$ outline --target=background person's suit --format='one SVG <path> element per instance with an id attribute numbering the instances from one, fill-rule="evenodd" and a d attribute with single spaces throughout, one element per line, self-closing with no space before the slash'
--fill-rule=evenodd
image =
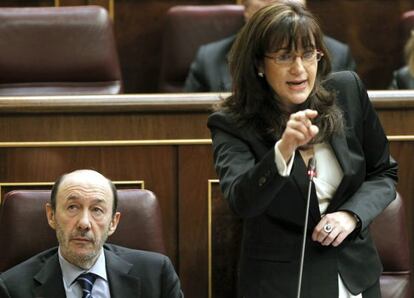
<path id="1" fill-rule="evenodd" d="M 402 90 L 409 89 L 414 89 L 414 78 L 411 74 L 407 65 L 393 72 L 393 76 L 392 81 L 389 87 L 389 89 L 398 89 Z"/>
<path id="2" fill-rule="evenodd" d="M 157 298 L 177 298 L 182 297 L 179 280 L 170 261 L 167 257 L 157 253 L 129 249 L 114 245 L 109 244 L 105 244 L 104 249 L 106 261 L 106 265 L 110 291 L 113 298 L 124 297 Z M 0 298 L 28 298 L 32 297 L 53 298 L 65 297 L 62 275 L 58 259 L 57 246 L 39 254 L 1 274 L 0 277 Z"/>
<path id="3" fill-rule="evenodd" d="M 231 91 L 231 87 L 232 81 L 228 66 L 227 59 L 228 54 L 236 36 L 236 35 L 211 43 L 201 46 L 198 51 L 195 58 L 190 67 L 190 70 L 187 76 L 184 87 L 184 91 L 189 92 L 226 92 Z M 324 36 L 324 42 L 331 56 L 332 71 L 351 70 L 356 71 L 356 64 L 350 52 L 349 46 L 330 37 Z"/>
<path id="4" fill-rule="evenodd" d="M 231 208 L 235 213 L 244 219 L 240 264 L 240 295 L 247 298 L 296 297 L 302 233 L 308 183 L 305 164 L 297 151 L 292 170 L 289 177 L 280 176 L 275 164 L 274 145 L 277 139 L 268 140 L 260 136 L 256 130 L 248 124 L 242 127 L 237 126 L 230 115 L 222 112 L 216 112 L 209 117 L 208 124 L 212 134 L 215 165 L 220 181 L 221 189 Z M 328 208 L 327 213 L 343 210 L 351 211 L 361 218 L 361 230 L 352 234 L 337 248 L 331 246 L 325 247 L 311 240 L 310 236 L 320 217 L 316 195 L 312 197 L 302 291 L 305 298 L 328 298 L 337 297 L 338 272 L 350 291 L 355 294 L 362 292 L 370 288 L 370 293 L 363 297 L 378 297 L 379 290 L 378 281 L 382 268 L 378 255 L 368 230 L 368 225 L 396 196 L 395 186 L 397 178 L 397 165 L 389 156 L 387 139 L 371 104 L 366 91 L 356 74 L 352 72 L 341 72 L 332 74 L 325 84 L 326 88 L 337 90 L 337 102 L 344 112 L 346 131 L 344 135 L 332 137 L 330 144 L 342 169 L 344 176 L 333 197 Z"/>

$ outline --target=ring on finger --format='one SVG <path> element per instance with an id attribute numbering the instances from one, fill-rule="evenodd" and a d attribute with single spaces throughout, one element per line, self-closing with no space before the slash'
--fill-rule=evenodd
<path id="1" fill-rule="evenodd" d="M 324 231 L 329 234 L 333 229 L 333 226 L 330 224 L 328 223 L 324 225 L 323 228 Z"/>

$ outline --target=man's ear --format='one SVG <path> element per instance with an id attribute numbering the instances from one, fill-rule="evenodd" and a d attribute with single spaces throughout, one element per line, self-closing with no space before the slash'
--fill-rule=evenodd
<path id="1" fill-rule="evenodd" d="M 111 220 L 110 226 L 109 227 L 108 236 L 112 235 L 115 231 L 119 222 L 121 215 L 121 213 L 120 212 L 116 212 L 113 216 Z"/>
<path id="2" fill-rule="evenodd" d="M 51 228 L 56 229 L 55 215 L 55 211 L 53 209 L 51 204 L 49 203 L 48 202 L 45 206 L 48 223 Z"/>

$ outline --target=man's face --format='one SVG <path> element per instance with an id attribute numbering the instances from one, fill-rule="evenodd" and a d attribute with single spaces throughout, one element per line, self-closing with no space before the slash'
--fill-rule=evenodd
<path id="1" fill-rule="evenodd" d="M 56 210 L 53 210 L 49 203 L 46 207 L 48 221 L 50 226 L 55 229 L 62 256 L 69 262 L 81 268 L 88 269 L 94 264 L 99 255 L 100 251 L 108 236 L 114 233 L 119 221 L 120 213 L 118 212 L 112 216 L 113 196 L 110 186 L 106 178 L 94 171 L 88 170 L 79 170 L 71 173 L 65 176 L 59 187 L 56 197 Z"/>
<path id="2" fill-rule="evenodd" d="M 244 13 L 245 20 L 246 22 L 251 18 L 253 14 L 261 8 L 272 3 L 283 2 L 280 0 L 245 0 L 244 3 L 245 8 Z M 295 1 L 304 5 L 306 4 L 306 0 L 297 0 Z"/>

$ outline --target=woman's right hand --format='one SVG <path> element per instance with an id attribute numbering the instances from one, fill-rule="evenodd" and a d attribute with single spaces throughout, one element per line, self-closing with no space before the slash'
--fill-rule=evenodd
<path id="1" fill-rule="evenodd" d="M 279 150 L 284 158 L 286 162 L 288 162 L 296 149 L 301 146 L 308 144 L 317 134 L 319 130 L 317 126 L 312 124 L 311 120 L 317 117 L 318 113 L 316 110 L 308 109 L 291 114 L 287 123 L 281 139 L 278 146 Z"/>

